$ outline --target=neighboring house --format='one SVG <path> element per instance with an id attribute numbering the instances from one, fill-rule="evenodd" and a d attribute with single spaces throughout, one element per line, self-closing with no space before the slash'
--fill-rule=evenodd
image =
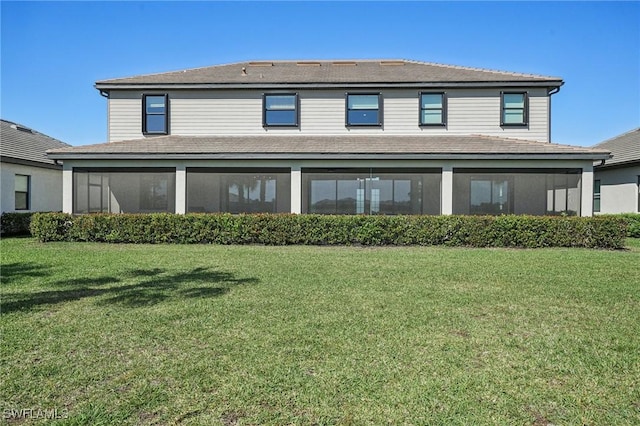
<path id="1" fill-rule="evenodd" d="M 613 157 L 595 166 L 594 197 L 594 212 L 601 213 L 640 213 L 640 128 L 638 128 L 598 144 L 593 147 L 611 151 Z"/>
<path id="2" fill-rule="evenodd" d="M 343 60 L 339 61 L 269 61 L 237 63 L 173 72 L 99 81 L 94 86 L 108 99 L 108 143 L 53 150 L 48 157 L 64 161 L 64 211 L 76 213 L 99 212 L 276 212 L 342 214 L 561 214 L 592 215 L 593 163 L 610 158 L 607 150 L 550 144 L 550 100 L 564 82 L 560 78 L 469 68 L 404 60 Z"/>
<path id="3" fill-rule="evenodd" d="M 1 206 L 1 213 L 8 212 L 62 211 L 62 167 L 46 156 L 46 151 L 50 149 L 69 147 L 69 145 L 34 130 L 13 122 L 5 120 L 0 120 Z"/>

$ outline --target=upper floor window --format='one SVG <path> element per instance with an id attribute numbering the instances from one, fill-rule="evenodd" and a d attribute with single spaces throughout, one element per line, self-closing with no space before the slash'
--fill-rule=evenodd
<path id="1" fill-rule="evenodd" d="M 168 134 L 168 95 L 164 94 L 162 95 L 143 95 L 143 134 Z"/>
<path id="2" fill-rule="evenodd" d="M 501 125 L 504 126 L 520 125 L 520 126 L 528 124 L 528 97 L 526 92 L 502 92 L 501 101 Z"/>
<path id="3" fill-rule="evenodd" d="M 15 177 L 15 210 L 29 210 L 30 206 L 30 176 L 26 175 L 22 175 L 16 174 Z"/>
<path id="4" fill-rule="evenodd" d="M 428 93 L 424 92 L 420 94 L 420 126 L 446 126 L 446 98 L 444 93 Z"/>
<path id="5" fill-rule="evenodd" d="M 346 103 L 346 126 L 382 126 L 382 99 L 380 94 L 347 94 Z"/>
<path id="6" fill-rule="evenodd" d="M 294 127 L 298 126 L 298 98 L 297 94 L 265 94 L 263 98 L 263 126 L 267 127 L 278 126 L 289 126 Z"/>

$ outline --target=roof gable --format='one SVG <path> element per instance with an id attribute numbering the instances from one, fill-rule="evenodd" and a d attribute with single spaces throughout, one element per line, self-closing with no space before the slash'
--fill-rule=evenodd
<path id="1" fill-rule="evenodd" d="M 112 88 L 116 86 L 141 85 L 195 85 L 218 84 L 249 85 L 294 84 L 330 84 L 334 85 L 347 84 L 454 84 L 489 83 L 533 83 L 556 87 L 563 84 L 561 78 L 465 67 L 407 60 L 320 60 L 316 61 L 305 60 L 301 61 L 254 61 L 234 63 L 170 72 L 96 81 L 96 88 Z"/>

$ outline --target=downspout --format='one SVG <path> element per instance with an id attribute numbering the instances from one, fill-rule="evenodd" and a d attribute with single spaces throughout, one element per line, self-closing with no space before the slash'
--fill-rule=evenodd
<path id="1" fill-rule="evenodd" d="M 552 142 L 551 135 L 551 96 L 554 94 L 558 93 L 560 90 L 560 86 L 558 86 L 551 89 L 548 89 L 547 96 L 549 97 L 548 108 L 548 142 L 550 143 Z M 563 84 L 562 82 L 561 85 Z"/>
<path id="2" fill-rule="evenodd" d="M 110 92 L 102 89 L 98 89 L 101 96 L 107 99 L 107 141 L 111 142 L 110 135 L 110 129 L 111 125 L 110 120 L 110 109 L 109 100 Z"/>

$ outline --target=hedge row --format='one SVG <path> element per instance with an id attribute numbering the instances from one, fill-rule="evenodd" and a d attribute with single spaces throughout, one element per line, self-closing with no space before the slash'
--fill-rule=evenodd
<path id="1" fill-rule="evenodd" d="M 287 245 L 291 244 L 314 245 L 434 245 L 488 247 L 582 247 L 615 249 L 624 247 L 626 223 L 623 219 L 614 217 L 546 217 L 509 215 L 505 216 L 352 216 L 269 214 L 188 214 L 184 215 L 166 214 L 106 214 L 73 216 L 61 213 L 38 213 L 33 216 L 31 224 L 32 235 L 42 241 L 83 241 L 125 243 L 195 243 Z"/>
<path id="2" fill-rule="evenodd" d="M 626 214 L 604 215 L 601 216 L 605 217 L 615 217 L 622 218 L 626 221 L 627 225 L 627 236 L 634 238 L 640 238 L 640 214 L 636 213 L 624 213 Z"/>
<path id="3" fill-rule="evenodd" d="M 33 213 L 29 212 L 30 213 L 2 213 L 0 216 L 0 234 L 3 236 L 30 235 L 30 224 Z"/>

